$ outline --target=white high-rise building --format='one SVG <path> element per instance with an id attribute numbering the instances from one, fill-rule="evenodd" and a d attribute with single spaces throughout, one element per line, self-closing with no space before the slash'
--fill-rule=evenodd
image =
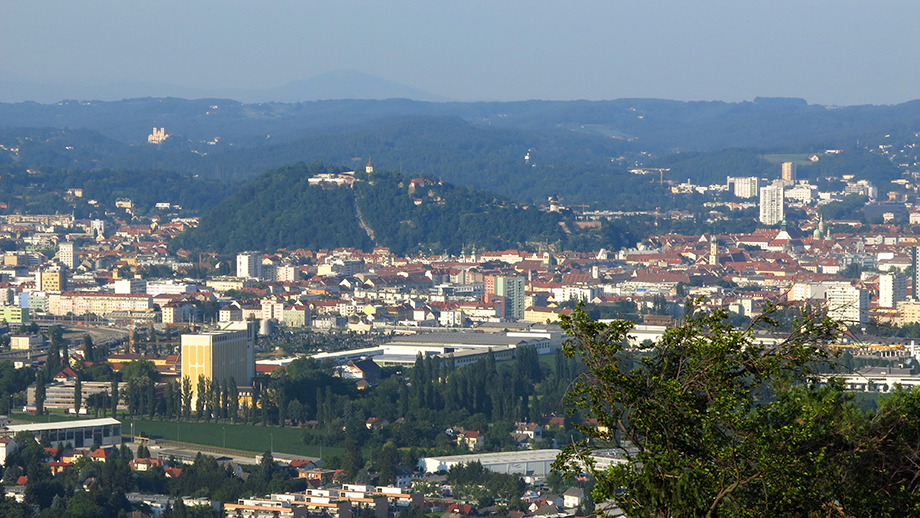
<path id="1" fill-rule="evenodd" d="M 237 255 L 237 263 L 236 276 L 242 278 L 251 278 L 260 279 L 262 276 L 262 254 L 259 252 L 244 252 Z"/>
<path id="2" fill-rule="evenodd" d="M 733 187 L 733 193 L 736 197 L 743 198 L 751 198 L 758 195 L 758 190 L 760 185 L 760 181 L 758 177 L 728 177 L 727 180 L 729 187 Z"/>
<path id="3" fill-rule="evenodd" d="M 767 225 L 775 225 L 784 220 L 784 202 L 783 191 L 782 186 L 772 185 L 760 188 L 760 222 Z"/>
<path id="4" fill-rule="evenodd" d="M 848 325 L 868 323 L 869 296 L 868 291 L 851 285 L 846 282 L 836 282 L 828 283 L 826 293 L 826 303 L 829 317 L 839 320 Z"/>
<path id="5" fill-rule="evenodd" d="M 67 268 L 72 270 L 76 267 L 79 248 L 74 242 L 62 242 L 59 246 L 58 256 L 61 263 L 65 265 Z"/>
<path id="6" fill-rule="evenodd" d="M 892 308 L 896 307 L 898 302 L 907 299 L 907 285 L 906 276 L 900 273 L 893 273 L 889 274 L 883 274 L 879 276 L 879 307 Z"/>
<path id="7" fill-rule="evenodd" d="M 113 282 L 114 294 L 147 294 L 147 282 L 144 278 L 136 277 L 135 278 L 123 279 L 117 279 Z"/>
<path id="8" fill-rule="evenodd" d="M 817 282 L 800 281 L 793 284 L 787 294 L 787 301 L 804 301 L 816 299 L 821 300 L 826 299 L 826 287 L 824 284 Z"/>

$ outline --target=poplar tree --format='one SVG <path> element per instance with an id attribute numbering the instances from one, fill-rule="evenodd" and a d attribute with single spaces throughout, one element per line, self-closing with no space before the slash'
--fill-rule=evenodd
<path id="1" fill-rule="evenodd" d="M 111 409 L 113 417 L 117 416 L 117 408 L 119 400 L 119 384 L 117 380 L 113 377 L 111 381 L 110 387 L 111 397 Z"/>
<path id="2" fill-rule="evenodd" d="M 74 388 L 74 409 L 78 415 L 82 405 L 82 382 L 79 376 L 75 379 Z"/>
<path id="3" fill-rule="evenodd" d="M 46 392 L 45 381 L 45 376 L 43 372 L 39 371 L 36 376 L 35 404 L 36 408 L 36 412 L 39 416 L 44 414 L 44 404 Z"/>
<path id="4" fill-rule="evenodd" d="M 192 384 L 189 376 L 183 376 L 182 383 L 181 396 L 182 400 L 181 407 L 183 416 L 186 421 L 190 420 L 192 397 Z"/>

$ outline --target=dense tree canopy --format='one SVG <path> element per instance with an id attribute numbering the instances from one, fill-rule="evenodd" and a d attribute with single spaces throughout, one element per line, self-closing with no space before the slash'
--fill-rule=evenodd
<path id="1" fill-rule="evenodd" d="M 658 343 L 642 346 L 635 353 L 623 346 L 632 324 L 618 320 L 610 324 L 595 323 L 579 308 L 562 323 L 572 338 L 565 344 L 567 354 L 581 354 L 589 372 L 575 383 L 567 399 L 571 411 L 580 410 L 597 419 L 597 426 L 575 425 L 589 438 L 566 448 L 556 467 L 576 473 L 594 447 L 618 447 L 627 462 L 604 470 L 588 467 L 597 480 L 593 495 L 597 502 L 612 500 L 631 517 L 722 516 L 908 516 L 920 510 L 917 462 L 920 458 L 916 420 L 911 417 L 920 403 L 920 392 L 897 390 L 873 415 L 857 410 L 840 382 L 814 383 L 810 377 L 829 357 L 823 345 L 837 334 L 837 324 L 818 313 L 802 313 L 788 336 L 771 346 L 755 342 L 752 331 L 759 324 L 771 326 L 769 314 L 754 320 L 753 327 L 741 330 L 728 326 L 725 311 L 690 316 L 683 325 L 670 329 Z"/>
<path id="2" fill-rule="evenodd" d="M 411 178 L 395 172 L 375 171 L 371 177 L 359 172 L 353 189 L 326 184 L 310 185 L 308 179 L 320 173 L 340 173 L 344 170 L 314 162 L 308 166 L 302 163 L 267 172 L 222 203 L 202 220 L 198 228 L 190 230 L 173 240 L 172 248 L 203 249 L 231 253 L 251 249 L 304 248 L 309 249 L 351 247 L 368 250 L 375 245 L 389 247 L 394 253 L 421 252 L 441 253 L 445 251 L 455 254 L 472 249 L 534 248 L 538 245 L 566 246 L 568 242 L 588 248 L 617 248 L 625 243 L 621 227 L 607 224 L 599 232 L 581 232 L 567 216 L 516 205 L 505 197 L 443 183 L 432 177 L 422 178 L 423 182 L 412 185 Z"/>

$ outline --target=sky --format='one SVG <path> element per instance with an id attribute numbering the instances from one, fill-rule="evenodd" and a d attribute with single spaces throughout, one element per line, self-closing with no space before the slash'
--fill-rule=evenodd
<path id="1" fill-rule="evenodd" d="M 797 97 L 823 105 L 894 104 L 920 98 L 920 1 L 912 0 L 699 0 L 481 1 L 445 2 L 428 0 L 330 1 L 161 0 L 150 2 L 126 2 L 122 0 L 0 0 L 0 90 L 13 82 L 32 85 L 55 84 L 68 89 L 114 83 L 168 84 L 201 89 L 268 89 L 336 70 L 354 70 L 458 101 L 480 100 L 661 98 L 665 99 L 743 101 L 758 97 Z M 10 90 L 0 100 L 9 101 L 24 94 Z"/>

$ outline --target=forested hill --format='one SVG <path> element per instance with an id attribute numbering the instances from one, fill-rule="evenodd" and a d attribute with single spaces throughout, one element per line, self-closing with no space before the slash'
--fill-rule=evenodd
<path id="1" fill-rule="evenodd" d="M 291 140 L 311 135 L 352 132 L 375 121 L 404 117 L 458 117 L 475 124 L 542 131 L 555 129 L 627 139 L 637 139 L 644 151 L 661 154 L 677 149 L 704 151 L 746 146 L 767 147 L 822 142 L 839 147 L 863 137 L 914 128 L 920 120 L 920 100 L 892 106 L 827 107 L 807 104 L 803 99 L 761 98 L 743 102 L 689 102 L 655 99 L 621 99 L 605 101 L 425 102 L 402 99 L 372 100 L 333 100 L 298 103 L 270 103 L 248 104 L 226 99 L 143 98 L 108 102 L 67 100 L 56 104 L 0 103 L 0 126 L 18 127 L 86 128 L 127 144 L 144 143 L 152 126 L 166 126 L 168 133 L 203 142 L 217 136 L 238 146 L 253 138 Z M 259 145 L 254 139 L 248 145 Z"/>
<path id="2" fill-rule="evenodd" d="M 432 175 L 451 183 L 502 194 L 522 203 L 538 203 L 554 194 L 567 205 L 589 204 L 621 210 L 684 209 L 686 203 L 649 178 L 628 173 L 630 167 L 641 166 L 670 169 L 668 180 L 707 184 L 724 182 L 726 176 L 777 176 L 779 164 L 763 155 L 811 154 L 830 149 L 846 150 L 846 156 L 826 159 L 802 172 L 803 179 L 842 175 L 844 169 L 857 169 L 861 177 L 882 186 L 901 174 L 867 154 L 899 142 L 912 145 L 920 132 L 920 100 L 893 106 L 860 106 L 837 108 L 810 105 L 799 99 L 756 99 L 752 102 L 684 102 L 649 99 L 623 99 L 612 101 L 534 101 L 482 103 L 430 103 L 395 99 L 383 101 L 343 100 L 285 104 L 277 103 L 249 104 L 217 99 L 136 99 L 113 102 L 66 101 L 52 105 L 0 103 L 0 165 L 14 163 L 28 167 L 91 170 L 171 171 L 191 177 L 233 182 L 250 180 L 267 170 L 296 162 L 317 160 L 361 168 L 370 156 L 381 168 L 398 169 L 411 177 Z M 170 137 L 158 145 L 146 142 L 152 127 L 165 127 Z M 907 155 L 895 163 L 913 164 Z"/>
<path id="3" fill-rule="evenodd" d="M 330 184 L 309 185 L 309 178 L 320 173 L 341 173 L 344 169 L 324 166 L 318 161 L 308 166 L 300 163 L 267 172 L 221 203 L 201 221 L 199 226 L 177 237 L 171 244 L 175 248 L 232 253 L 251 249 L 268 251 L 280 248 L 304 248 L 309 249 L 351 247 L 367 250 L 374 246 L 384 246 L 399 254 L 419 251 L 441 253 L 445 251 L 456 254 L 476 246 L 478 250 L 577 244 L 591 240 L 591 246 L 602 240 L 610 246 L 626 244 L 624 238 L 611 229 L 598 233 L 570 232 L 575 225 L 561 214 L 543 212 L 534 207 L 521 207 L 504 198 L 440 182 L 432 177 L 415 180 L 394 172 L 357 173 L 354 189 Z"/>

